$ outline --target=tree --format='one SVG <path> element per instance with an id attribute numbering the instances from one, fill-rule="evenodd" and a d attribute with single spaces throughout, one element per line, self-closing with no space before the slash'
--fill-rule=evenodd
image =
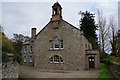
<path id="1" fill-rule="evenodd" d="M 91 13 L 87 11 L 83 12 L 82 13 L 80 10 L 79 15 L 81 14 L 81 20 L 79 21 L 80 23 L 80 29 L 84 31 L 83 32 L 86 36 L 88 38 L 90 38 L 88 39 L 92 42 L 93 46 L 92 44 L 93 48 L 94 49 L 98 49 L 97 38 L 96 32 L 97 28 L 96 24 L 95 26 L 95 22 L 94 18 L 95 18 L 94 14 Z"/>
<path id="2" fill-rule="evenodd" d="M 5 34 L 3 34 L 5 33 L 1 31 L 0 33 L 2 36 L 2 53 L 1 51 L 2 55 L 0 53 L 0 56 L 2 56 L 2 62 L 4 63 L 8 61 L 7 53 L 13 53 L 13 44 L 11 40 L 7 38 Z"/>
<path id="3" fill-rule="evenodd" d="M 3 32 L 2 33 L 2 51 L 8 53 L 12 53 L 13 51 L 13 46 L 12 41 L 7 38 Z"/>
<path id="4" fill-rule="evenodd" d="M 111 46 L 112 50 L 111 48 L 112 52 L 112 53 L 110 54 L 115 56 L 116 52 L 115 53 L 116 49 L 116 45 L 115 42 L 116 44 L 115 39 L 116 28 L 116 24 L 114 18 L 115 17 L 110 17 L 109 21 L 110 19 L 109 23 L 109 27 L 111 32 L 111 35 L 109 35 Z"/>
<path id="5" fill-rule="evenodd" d="M 104 56 L 106 56 L 106 52 L 104 51 L 108 51 L 106 50 L 112 46 L 108 46 L 110 45 L 109 34 L 109 25 L 108 27 L 107 22 L 106 18 L 101 14 L 103 13 L 98 10 L 97 13 L 98 17 L 97 15 L 98 23 L 99 37 L 99 42 L 98 40 L 100 47 L 100 51 L 101 55 L 100 53 L 101 57 L 99 57 L 103 59 L 107 57 Z"/>
<path id="6" fill-rule="evenodd" d="M 14 53 L 22 54 L 21 53 L 22 47 L 22 43 L 29 40 L 29 37 L 27 36 L 25 36 L 21 34 L 13 34 L 14 36 L 14 38 L 12 38 L 13 43 Z"/>
<path id="7" fill-rule="evenodd" d="M 2 54 L 2 29 L 3 29 L 1 25 L 0 26 L 0 56 L 1 58 L 2 56 L 1 52 Z M 2 61 L 2 59 L 0 58 L 0 64 Z"/>
<path id="8" fill-rule="evenodd" d="M 119 29 L 117 33 L 114 37 L 114 42 L 113 43 L 114 47 L 114 51 L 112 53 L 114 56 L 119 57 L 120 57 L 120 31 Z"/>
<path id="9" fill-rule="evenodd" d="M 21 57 L 22 45 L 22 43 L 29 40 L 30 38 L 27 36 L 25 36 L 21 34 L 13 34 L 14 36 L 14 38 L 12 38 L 13 43 L 13 47 L 14 51 L 13 50 L 14 54 L 14 60 L 15 60 L 19 63 L 21 63 L 21 59 L 22 61 Z"/>

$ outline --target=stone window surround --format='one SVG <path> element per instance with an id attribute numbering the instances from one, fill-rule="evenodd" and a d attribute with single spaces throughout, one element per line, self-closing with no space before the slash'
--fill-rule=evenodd
<path id="1" fill-rule="evenodd" d="M 28 62 L 32 63 L 32 56 L 30 56 L 30 61 Z"/>
<path id="2" fill-rule="evenodd" d="M 27 46 L 24 46 L 24 53 L 28 52 L 27 51 Z"/>
<path id="3" fill-rule="evenodd" d="M 26 56 L 24 56 L 24 63 L 26 63 Z"/>
<path id="4" fill-rule="evenodd" d="M 50 50 L 60 50 L 64 49 L 63 46 L 63 40 L 59 40 L 59 38 L 58 37 L 54 37 L 53 40 L 48 41 L 50 42 Z M 60 48 L 55 48 L 55 43 L 54 42 L 55 38 L 58 38 L 59 45 L 58 43 L 59 47 Z M 62 46 L 61 47 L 61 45 L 62 45 Z"/>
<path id="5" fill-rule="evenodd" d="M 59 63 L 63 63 L 64 62 L 61 56 L 57 55 L 53 55 L 55 56 L 50 57 L 50 63 L 59 64 Z M 57 60 L 54 60 L 55 59 Z"/>
<path id="6" fill-rule="evenodd" d="M 32 46 L 30 46 L 30 53 L 33 51 Z"/>

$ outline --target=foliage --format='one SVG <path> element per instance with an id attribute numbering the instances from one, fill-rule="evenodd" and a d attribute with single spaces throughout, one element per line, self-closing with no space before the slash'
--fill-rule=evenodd
<path id="1" fill-rule="evenodd" d="M 21 56 L 22 48 L 22 44 L 24 41 L 28 41 L 29 39 L 29 37 L 27 36 L 25 36 L 21 34 L 14 34 L 14 37 L 12 39 L 13 43 L 13 47 L 14 51 L 13 49 L 14 56 L 14 60 L 18 62 L 20 64 L 22 59 Z"/>
<path id="2" fill-rule="evenodd" d="M 114 37 L 113 43 L 112 44 L 113 48 L 111 56 L 112 55 L 120 58 L 120 29 Z"/>
<path id="3" fill-rule="evenodd" d="M 14 59 L 13 60 L 18 62 L 20 64 L 22 60 L 21 55 L 16 53 L 14 53 Z"/>
<path id="4" fill-rule="evenodd" d="M 103 60 L 107 58 L 107 54 L 104 52 L 100 52 L 100 59 Z"/>
<path id="5" fill-rule="evenodd" d="M 21 55 L 22 45 L 23 42 L 29 40 L 29 37 L 27 36 L 25 36 L 21 34 L 14 34 L 14 38 L 12 38 L 14 51 L 12 52 L 17 53 L 20 55 Z"/>
<path id="6" fill-rule="evenodd" d="M 99 76 L 98 79 L 99 80 L 100 78 L 104 79 L 105 78 L 113 78 L 112 73 L 111 75 L 109 69 L 107 65 L 103 63 L 102 64 L 101 62 L 100 67 L 102 70 L 102 71 Z"/>
<path id="7" fill-rule="evenodd" d="M 98 49 L 97 38 L 96 32 L 97 28 L 96 24 L 95 26 L 95 22 L 94 18 L 95 18 L 94 14 L 91 13 L 87 11 L 83 12 L 80 11 L 79 15 L 80 13 L 82 17 L 80 21 L 80 27 L 82 31 L 83 29 L 83 32 L 86 36 L 92 43 L 93 45 L 93 49 Z"/>
<path id="8" fill-rule="evenodd" d="M 8 53 L 2 52 L 2 63 L 4 63 L 8 62 L 8 58 L 7 54 Z"/>
<path id="9" fill-rule="evenodd" d="M 109 64 L 113 64 L 115 61 L 115 57 L 113 56 L 107 56 L 107 58 L 105 60 L 106 63 Z"/>
<path id="10" fill-rule="evenodd" d="M 14 61 L 17 61 L 19 64 L 21 61 L 21 56 L 22 44 L 23 42 L 29 40 L 29 37 L 27 36 L 25 36 L 21 34 L 14 34 L 14 38 L 11 39 L 11 40 L 6 37 L 3 31 L 2 33 L 2 61 L 3 63 L 8 61 L 7 53 L 10 53 L 14 55 Z"/>
<path id="11" fill-rule="evenodd" d="M 13 46 L 12 41 L 7 38 L 3 32 L 2 35 L 2 51 L 8 53 L 9 53 L 13 52 Z"/>

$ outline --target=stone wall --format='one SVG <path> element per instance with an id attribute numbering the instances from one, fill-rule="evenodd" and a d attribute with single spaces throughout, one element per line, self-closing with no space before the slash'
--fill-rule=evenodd
<path id="1" fill-rule="evenodd" d="M 13 61 L 9 61 L 9 62 L 3 64 L 2 67 L 2 78 L 18 78 L 19 68 L 19 64 L 18 63 Z"/>
<path id="2" fill-rule="evenodd" d="M 114 76 L 116 78 L 120 79 L 120 64 L 114 64 L 116 63 L 109 65 L 110 70 Z"/>

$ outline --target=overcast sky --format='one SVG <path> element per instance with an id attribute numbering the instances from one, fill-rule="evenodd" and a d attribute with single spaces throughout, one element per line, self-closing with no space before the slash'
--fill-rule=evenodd
<path id="1" fill-rule="evenodd" d="M 33 3 L 33 0 L 26 0 L 26 2 L 20 2 L 19 1 L 20 0 L 13 0 L 13 2 L 9 2 L 9 0 L 4 1 L 4 0 L 2 2 L 2 5 L 0 2 L 0 9 L 2 9 L 2 15 L 1 14 L 0 12 L 0 17 L 2 16 L 2 20 L 0 20 L 0 24 L 2 24 L 5 33 L 7 37 L 12 38 L 14 33 L 18 34 L 22 34 L 28 36 L 32 35 L 31 34 L 31 29 L 32 27 L 36 27 L 37 29 L 37 33 L 49 22 L 52 14 L 52 6 L 56 1 L 57 0 L 49 0 L 49 3 L 47 0 L 43 2 L 41 1 L 37 2 L 39 1 L 35 0 Z M 98 9 L 102 10 L 104 16 L 109 20 L 109 17 L 112 16 L 115 18 L 116 24 L 118 24 L 118 0 L 106 0 L 103 2 L 102 2 L 99 0 L 94 0 L 90 2 L 90 0 L 88 3 L 88 0 L 84 0 L 84 2 L 81 0 L 69 1 L 66 0 L 66 2 L 62 0 L 57 1 L 59 2 L 60 3 L 63 9 L 62 8 L 62 13 L 63 19 L 72 24 L 76 27 L 78 27 L 78 22 L 80 18 L 80 15 L 78 15 L 79 10 L 80 11 L 85 11 L 87 10 L 91 12 L 96 14 L 97 10 Z"/>

